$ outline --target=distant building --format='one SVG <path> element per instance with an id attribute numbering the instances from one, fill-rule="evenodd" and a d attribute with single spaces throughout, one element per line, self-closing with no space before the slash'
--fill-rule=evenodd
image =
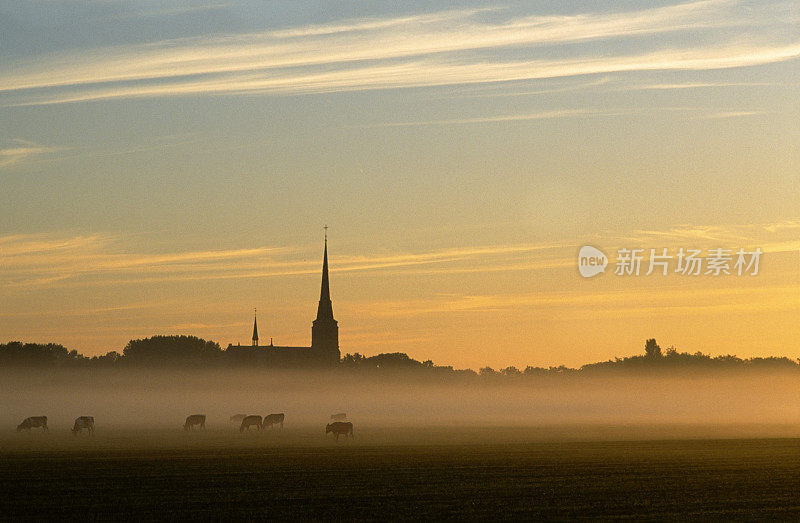
<path id="1" fill-rule="evenodd" d="M 270 338 L 270 344 L 259 346 L 257 319 L 255 313 L 251 346 L 229 345 L 227 351 L 235 361 L 256 363 L 260 362 L 290 365 L 301 365 L 305 364 L 314 365 L 337 363 L 340 359 L 340 353 L 338 341 L 338 322 L 334 319 L 330 297 L 327 250 L 327 235 L 325 235 L 321 288 L 316 319 L 312 323 L 312 339 L 310 347 L 275 346 Z"/>

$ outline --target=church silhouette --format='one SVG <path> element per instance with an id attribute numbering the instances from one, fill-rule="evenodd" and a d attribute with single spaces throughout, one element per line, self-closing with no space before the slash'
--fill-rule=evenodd
<path id="1" fill-rule="evenodd" d="M 338 322 L 334 319 L 330 294 L 328 269 L 327 234 L 325 236 L 321 287 L 316 319 L 312 323 L 312 341 L 310 347 L 281 346 L 274 345 L 271 338 L 269 345 L 259 345 L 257 318 L 254 313 L 254 320 L 251 346 L 229 345 L 227 351 L 233 358 L 244 363 L 251 359 L 253 363 L 259 362 L 294 365 L 295 364 L 334 364 L 340 361 L 340 353 L 338 341 Z"/>

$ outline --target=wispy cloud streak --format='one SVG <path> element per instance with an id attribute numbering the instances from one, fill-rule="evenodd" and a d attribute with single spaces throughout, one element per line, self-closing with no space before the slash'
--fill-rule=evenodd
<path id="1" fill-rule="evenodd" d="M 62 54 L 21 63 L 0 77 L 0 92 L 12 97 L 5 105 L 46 104 L 122 98 L 201 94 L 252 93 L 293 94 L 511 81 L 636 71 L 717 69 L 752 66 L 794 59 L 800 56 L 800 41 L 779 41 L 766 30 L 757 38 L 731 42 L 721 37 L 706 44 L 675 46 L 636 43 L 640 52 L 595 56 L 582 47 L 568 48 L 563 44 L 661 35 L 675 32 L 738 27 L 757 27 L 763 17 L 774 22 L 776 18 L 762 11 L 755 20 L 728 0 L 706 0 L 620 13 L 596 13 L 556 16 L 521 16 L 498 22 L 488 22 L 479 10 L 465 10 L 284 29 L 276 31 L 163 41 L 145 45 L 99 49 L 79 55 Z"/>
<path id="2" fill-rule="evenodd" d="M 250 279 L 315 275 L 319 273 L 319 262 L 305 247 L 265 247 L 161 253 L 142 253 L 124 249 L 120 238 L 109 235 L 90 235 L 61 238 L 41 235 L 0 236 L 0 264 L 4 269 L 0 283 L 15 288 L 100 285 Z M 519 271 L 528 272 L 573 269 L 578 247 L 588 242 L 603 248 L 612 257 L 616 248 L 694 248 L 761 248 L 764 253 L 800 253 L 800 243 L 793 235 L 800 226 L 794 222 L 745 226 L 710 226 L 688 225 L 659 230 L 609 231 L 591 238 L 572 238 L 557 242 L 468 246 L 427 251 L 361 255 L 340 254 L 334 257 L 333 271 L 341 273 L 368 273 L 377 271 L 394 274 L 440 276 L 451 274 L 493 273 Z"/>
<path id="3" fill-rule="evenodd" d="M 434 314 L 505 312 L 516 310 L 546 309 L 559 311 L 559 316 L 568 313 L 570 318 L 592 316 L 614 317 L 700 314 L 724 311 L 733 312 L 745 312 L 757 309 L 772 310 L 800 309 L 800 303 L 795 298 L 800 288 L 800 284 L 745 287 L 641 289 L 637 288 L 614 292 L 588 292 L 584 290 L 573 292 L 544 292 L 517 294 L 443 295 L 416 299 L 357 303 L 358 310 L 371 316 L 386 317 L 420 316 Z M 653 306 L 643 306 L 642 303 L 658 303 Z"/>
<path id="4" fill-rule="evenodd" d="M 500 122 L 508 122 L 532 120 L 538 120 L 557 119 L 573 117 L 588 117 L 601 115 L 606 116 L 614 114 L 621 114 L 623 112 L 603 110 L 565 109 L 563 110 L 557 110 L 543 111 L 536 113 L 504 115 L 485 117 L 433 120 L 382 123 L 360 126 L 364 128 L 389 127 L 427 126 L 438 125 L 451 125 Z"/>
<path id="5" fill-rule="evenodd" d="M 28 141 L 17 139 L 13 141 L 15 145 L 11 147 L 0 149 L 0 168 L 9 167 L 23 162 L 35 157 L 39 157 L 63 150 L 62 148 L 50 147 L 44 146 Z"/>
<path id="6" fill-rule="evenodd" d="M 475 124 L 529 121 L 572 118 L 585 118 L 650 114 L 661 112 L 684 112 L 692 114 L 694 119 L 714 119 L 733 118 L 766 115 L 767 111 L 719 111 L 707 108 L 697 107 L 643 107 L 634 109 L 617 108 L 595 109 L 558 109 L 529 113 L 451 119 L 377 123 L 357 126 L 359 128 L 383 128 L 402 127 Z"/>
<path id="7" fill-rule="evenodd" d="M 708 114 L 695 116 L 698 119 L 707 119 L 711 120 L 716 119 L 720 119 L 737 118 L 755 116 L 761 116 L 769 113 L 765 111 L 720 111 L 716 112 L 712 112 Z"/>
<path id="8" fill-rule="evenodd" d="M 319 273 L 319 261 L 298 260 L 295 255 L 303 250 L 293 247 L 266 247 L 153 254 L 130 252 L 121 248 L 119 239 L 109 235 L 94 235 L 65 238 L 51 238 L 34 235 L 0 236 L 0 263 L 4 268 L 0 281 L 10 286 L 37 287 L 60 285 L 118 285 L 133 283 L 171 281 L 220 280 L 315 274 Z M 360 272 L 380 270 L 412 270 L 417 267 L 444 266 L 439 270 L 475 270 L 460 265 L 465 263 L 496 264 L 518 263 L 518 257 L 553 251 L 563 247 L 557 244 L 521 244 L 454 248 L 418 253 L 399 253 L 365 256 L 337 256 L 334 272 Z"/>

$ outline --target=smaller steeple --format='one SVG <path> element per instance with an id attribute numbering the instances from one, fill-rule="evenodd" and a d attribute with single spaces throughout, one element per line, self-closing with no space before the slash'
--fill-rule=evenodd
<path id="1" fill-rule="evenodd" d="M 254 309 L 254 322 L 252 340 L 252 345 L 253 347 L 257 347 L 259 338 L 258 339 L 257 320 L 257 309 Z"/>

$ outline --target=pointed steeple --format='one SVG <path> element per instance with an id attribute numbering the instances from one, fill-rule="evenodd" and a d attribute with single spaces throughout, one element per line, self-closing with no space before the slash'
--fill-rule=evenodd
<path id="1" fill-rule="evenodd" d="M 325 226 L 326 231 L 325 234 L 324 251 L 322 275 L 320 298 L 318 307 L 317 320 L 333 320 L 332 304 L 331 302 L 330 295 L 328 269 L 327 242 L 327 226 Z"/>
<path id="2" fill-rule="evenodd" d="M 320 296 L 316 320 L 312 321 L 312 351 L 320 360 L 333 363 L 339 361 L 340 355 L 338 340 L 338 322 L 333 318 L 332 306 L 330 295 L 327 250 L 327 227 L 326 225 L 321 287 Z"/>
<path id="3" fill-rule="evenodd" d="M 258 342 L 259 338 L 258 339 L 257 318 L 257 311 L 258 310 L 254 309 L 254 322 L 252 340 L 252 344 L 254 347 L 258 346 Z"/>

